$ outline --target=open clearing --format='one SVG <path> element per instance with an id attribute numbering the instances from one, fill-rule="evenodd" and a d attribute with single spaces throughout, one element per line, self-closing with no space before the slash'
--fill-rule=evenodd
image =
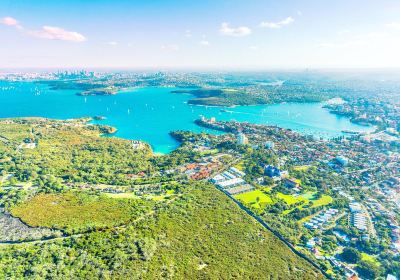
<path id="1" fill-rule="evenodd" d="M 254 207 L 259 208 L 263 207 L 267 204 L 272 204 L 273 202 L 270 196 L 266 194 L 259 190 L 255 190 L 253 191 L 233 196 L 240 201 L 246 204 L 252 204 Z M 259 198 L 259 202 L 257 202 L 257 197 Z"/>

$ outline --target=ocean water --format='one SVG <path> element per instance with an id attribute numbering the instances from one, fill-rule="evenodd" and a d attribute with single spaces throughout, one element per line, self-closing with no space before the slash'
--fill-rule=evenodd
<path id="1" fill-rule="evenodd" d="M 174 130 L 190 130 L 196 132 L 209 131 L 194 124 L 194 120 L 202 115 L 208 118 L 213 116 L 218 120 L 234 120 L 260 124 L 275 125 L 297 131 L 304 134 L 311 134 L 318 137 L 330 138 L 342 135 L 342 130 L 361 131 L 373 131 L 372 127 L 361 126 L 350 122 L 348 118 L 334 115 L 322 107 L 323 103 L 289 103 L 270 105 L 246 106 L 240 106 L 233 108 L 194 106 L 188 105 L 187 101 L 193 96 L 186 94 L 171 94 L 172 88 L 146 88 L 127 90 L 111 96 L 77 96 L 76 91 L 68 90 L 50 90 L 47 85 L 28 82 L 8 82 L 0 81 L 0 118 L 17 117 L 43 117 L 59 119 L 65 119 L 99 115 L 106 116 L 106 120 L 95 122 L 115 126 L 118 130 L 115 136 L 123 138 L 142 140 L 150 143 L 154 151 L 158 153 L 167 153 L 175 149 L 179 144 L 167 134 Z M 222 113 L 221 108 L 229 111 Z"/>

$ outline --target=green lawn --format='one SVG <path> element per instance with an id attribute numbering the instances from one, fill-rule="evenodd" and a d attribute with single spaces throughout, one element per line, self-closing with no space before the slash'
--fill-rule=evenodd
<path id="1" fill-rule="evenodd" d="M 295 166 L 293 169 L 297 171 L 306 171 L 311 167 L 307 165 L 302 165 L 304 166 Z"/>
<path id="2" fill-rule="evenodd" d="M 374 263 L 379 266 L 381 265 L 379 261 L 376 258 L 376 257 L 363 252 L 362 254 L 361 252 L 361 259 L 365 261 L 367 261 L 373 263 Z"/>
<path id="3" fill-rule="evenodd" d="M 331 203 L 332 203 L 333 199 L 332 197 L 327 195 L 323 195 L 318 199 L 315 198 L 316 193 L 314 192 L 308 192 L 303 194 L 300 196 L 308 201 L 310 201 L 313 203 L 312 207 L 315 207 L 327 205 Z"/>
<path id="4" fill-rule="evenodd" d="M 272 204 L 273 202 L 270 196 L 266 194 L 259 190 L 255 190 L 253 191 L 236 195 L 234 197 L 240 201 L 246 204 L 250 204 L 257 208 L 265 207 L 266 204 Z M 259 199 L 259 203 L 257 203 L 257 196 Z"/>
<path id="5" fill-rule="evenodd" d="M 318 199 L 314 199 L 315 193 L 313 192 L 308 192 L 298 196 L 294 196 L 289 194 L 277 193 L 277 198 L 283 199 L 289 206 L 298 203 L 303 203 L 296 208 L 303 209 L 308 206 L 309 202 L 313 202 L 312 203 L 311 207 L 315 207 L 322 206 L 330 204 L 333 200 L 333 198 L 327 195 L 323 195 Z M 282 212 L 283 216 L 293 211 L 296 207 L 293 207 L 289 209 Z"/>
<path id="6" fill-rule="evenodd" d="M 313 206 L 311 207 L 315 207 L 327 205 L 333 202 L 333 198 L 327 195 L 322 195 L 321 198 L 320 198 L 316 200 L 310 200 L 313 202 Z"/>
<path id="7" fill-rule="evenodd" d="M 174 190 L 169 190 L 165 193 L 167 194 L 155 195 L 145 195 L 142 197 L 136 195 L 132 192 L 124 193 L 107 193 L 105 194 L 107 197 L 121 199 L 136 199 L 145 198 L 150 199 L 154 201 L 161 201 L 174 195 Z"/>
<path id="8" fill-rule="evenodd" d="M 234 166 L 236 168 L 241 171 L 245 170 L 244 169 L 244 161 L 240 161 L 239 163 Z"/>
<path id="9" fill-rule="evenodd" d="M 305 217 L 299 220 L 298 221 L 299 224 L 302 224 L 310 220 L 314 217 L 318 215 L 319 212 L 316 212 L 318 213 L 308 216 Z"/>
<path id="10" fill-rule="evenodd" d="M 171 195 L 166 195 L 160 194 L 162 195 L 147 195 L 146 198 L 148 198 L 152 199 L 152 200 L 157 202 L 162 201 L 167 198 L 171 197 Z"/>
<path id="11" fill-rule="evenodd" d="M 132 199 L 136 199 L 140 198 L 133 193 L 133 192 L 129 192 L 125 193 L 105 193 L 106 196 L 112 198 L 120 198 Z"/>
<path id="12" fill-rule="evenodd" d="M 274 188 L 272 186 L 268 186 L 266 187 L 262 187 L 263 191 L 268 193 Z"/>
<path id="13" fill-rule="evenodd" d="M 200 153 L 201 157 L 202 156 L 214 155 L 218 153 L 220 151 L 217 149 L 210 149 L 212 150 L 207 150 Z"/>
<path id="14" fill-rule="evenodd" d="M 171 189 L 172 190 L 168 190 L 165 192 L 169 195 L 171 195 L 175 193 L 175 190 Z"/>
<path id="15" fill-rule="evenodd" d="M 307 199 L 300 196 L 294 196 L 289 194 L 277 193 L 277 197 L 284 200 L 288 205 L 291 205 L 300 202 L 305 202 L 309 201 Z"/>
<path id="16" fill-rule="evenodd" d="M 327 195 L 323 195 L 318 199 L 314 198 L 316 193 L 314 192 L 308 192 L 298 196 L 291 195 L 279 192 L 276 194 L 276 198 L 281 199 L 290 206 L 292 206 L 290 209 L 286 210 L 281 214 L 285 215 L 296 209 L 293 205 L 297 203 L 302 203 L 297 208 L 302 209 L 309 206 L 308 205 L 310 201 L 313 204 L 309 207 L 315 207 L 322 206 L 330 204 L 333 200 L 333 198 Z M 268 192 L 268 188 L 264 188 L 265 192 L 258 190 L 253 191 L 233 196 L 240 201 L 255 208 L 260 209 L 264 208 L 268 204 L 274 204 L 276 201 L 269 195 L 265 193 Z M 259 203 L 257 203 L 257 196 L 259 199 Z"/>
<path id="17" fill-rule="evenodd" d="M 313 199 L 315 195 L 315 192 L 307 192 L 300 195 L 300 196 L 309 200 Z"/>

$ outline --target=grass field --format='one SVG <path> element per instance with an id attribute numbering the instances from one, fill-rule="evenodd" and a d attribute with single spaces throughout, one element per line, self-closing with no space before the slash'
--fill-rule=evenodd
<path id="1" fill-rule="evenodd" d="M 315 194 L 315 192 L 307 192 L 302 194 L 301 193 L 301 197 L 306 198 L 304 199 L 312 200 L 314 198 Z"/>
<path id="2" fill-rule="evenodd" d="M 244 169 L 244 161 L 240 161 L 239 163 L 234 166 L 236 168 L 241 171 L 245 170 Z"/>
<path id="3" fill-rule="evenodd" d="M 263 191 L 265 192 L 269 192 L 274 188 L 271 186 L 267 186 L 269 187 L 262 187 Z"/>
<path id="4" fill-rule="evenodd" d="M 121 224 L 133 218 L 142 211 L 137 206 L 144 203 L 138 200 L 126 199 L 115 199 L 104 196 L 99 196 L 83 194 L 67 193 L 65 194 L 40 194 L 25 202 L 11 209 L 12 215 L 19 218 L 29 225 L 37 227 L 44 227 L 60 229 L 70 232 L 77 232 L 91 228 L 104 227 Z"/>
<path id="5" fill-rule="evenodd" d="M 319 213 L 321 212 L 317 212 L 317 213 L 309 216 L 307 216 L 297 221 L 299 224 L 302 224 L 310 220 L 314 217 L 318 215 L 318 214 Z"/>
<path id="6" fill-rule="evenodd" d="M 313 203 L 312 207 L 315 207 L 327 205 L 331 203 L 332 203 L 333 199 L 332 197 L 327 195 L 322 195 L 319 199 L 315 198 L 316 193 L 314 192 L 309 192 L 302 194 L 301 197 L 304 198 Z"/>
<path id="7" fill-rule="evenodd" d="M 131 192 L 126 192 L 128 193 L 108 193 L 104 194 L 108 197 L 113 198 L 119 198 L 123 199 L 121 198 L 130 199 L 138 199 L 139 197 L 135 195 L 135 194 Z"/>
<path id="8" fill-rule="evenodd" d="M 250 204 L 254 207 L 257 208 L 261 208 L 268 204 L 272 204 L 273 202 L 270 196 L 266 194 L 259 190 L 255 190 L 253 191 L 236 195 L 234 197 L 240 201 L 246 204 Z M 259 198 L 259 202 L 257 204 L 257 197 Z"/>
<path id="9" fill-rule="evenodd" d="M 277 197 L 284 200 L 289 206 L 301 202 L 302 204 L 297 206 L 297 207 L 286 210 L 281 214 L 285 215 L 291 212 L 296 208 L 303 209 L 310 206 L 308 206 L 311 201 L 312 203 L 311 208 L 314 207 L 324 206 L 329 204 L 333 202 L 333 198 L 327 195 L 323 195 L 319 198 L 318 199 L 314 198 L 315 196 L 315 192 L 308 192 L 298 196 L 294 196 L 289 194 L 277 193 Z M 306 216 L 305 221 L 307 218 Z"/>
<path id="10" fill-rule="evenodd" d="M 218 149 L 210 149 L 212 150 L 207 150 L 200 153 L 201 157 L 202 156 L 214 155 L 218 153 Z"/>
<path id="11" fill-rule="evenodd" d="M 307 165 L 302 165 L 304 166 L 295 166 L 293 169 L 296 171 L 306 171 L 311 167 Z"/>
<path id="12" fill-rule="evenodd" d="M 300 196 L 295 196 L 281 193 L 277 193 L 277 197 L 284 200 L 288 205 L 291 205 L 300 202 L 305 202 L 309 201 L 307 199 Z"/>
<path id="13" fill-rule="evenodd" d="M 173 190 L 168 190 L 167 189 L 166 194 L 156 195 L 148 195 L 140 196 L 134 195 L 136 194 L 132 192 L 122 193 L 107 193 L 104 195 L 111 198 L 128 199 L 142 199 L 140 198 L 150 199 L 154 201 L 162 201 L 167 198 L 169 198 L 174 195 L 175 191 Z"/>
<path id="14" fill-rule="evenodd" d="M 315 196 L 315 192 L 308 192 L 298 196 L 291 195 L 279 192 L 276 194 L 276 198 L 281 199 L 290 206 L 300 202 L 302 204 L 297 206 L 297 208 L 302 209 L 309 205 L 310 201 L 312 203 L 311 207 L 315 207 L 327 205 L 333 201 L 332 197 L 326 195 L 322 195 L 319 199 L 314 198 Z M 245 193 L 233 196 L 237 199 L 246 204 L 249 204 L 256 208 L 262 208 L 269 204 L 274 204 L 275 202 L 271 196 L 260 190 L 256 190 L 254 191 Z M 296 208 L 292 207 L 292 208 L 284 211 L 283 214 L 288 214 Z M 257 203 L 257 196 L 259 199 L 259 203 Z M 264 191 L 268 192 L 267 187 Z"/>
<path id="15" fill-rule="evenodd" d="M 373 263 L 374 263 L 379 266 L 381 265 L 379 261 L 373 256 L 363 252 L 362 254 L 361 252 L 361 259 L 365 261 L 367 261 Z"/>
<path id="16" fill-rule="evenodd" d="M 312 207 L 315 207 L 327 205 L 333 202 L 333 198 L 327 195 L 322 195 L 322 197 L 316 200 L 311 200 L 313 203 Z"/>

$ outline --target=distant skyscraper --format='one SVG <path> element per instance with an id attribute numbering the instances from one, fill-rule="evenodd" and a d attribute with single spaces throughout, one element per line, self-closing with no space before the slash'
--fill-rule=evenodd
<path id="1" fill-rule="evenodd" d="M 270 141 L 266 141 L 265 144 L 265 148 L 270 149 L 274 149 L 274 142 Z"/>
<path id="2" fill-rule="evenodd" d="M 342 156 L 338 156 L 337 155 L 336 160 L 339 164 L 343 166 L 347 166 L 349 162 L 349 161 L 346 157 Z"/>
<path id="3" fill-rule="evenodd" d="M 243 145 L 248 144 L 248 139 L 245 134 L 241 133 L 240 132 L 237 136 L 237 143 Z"/>

